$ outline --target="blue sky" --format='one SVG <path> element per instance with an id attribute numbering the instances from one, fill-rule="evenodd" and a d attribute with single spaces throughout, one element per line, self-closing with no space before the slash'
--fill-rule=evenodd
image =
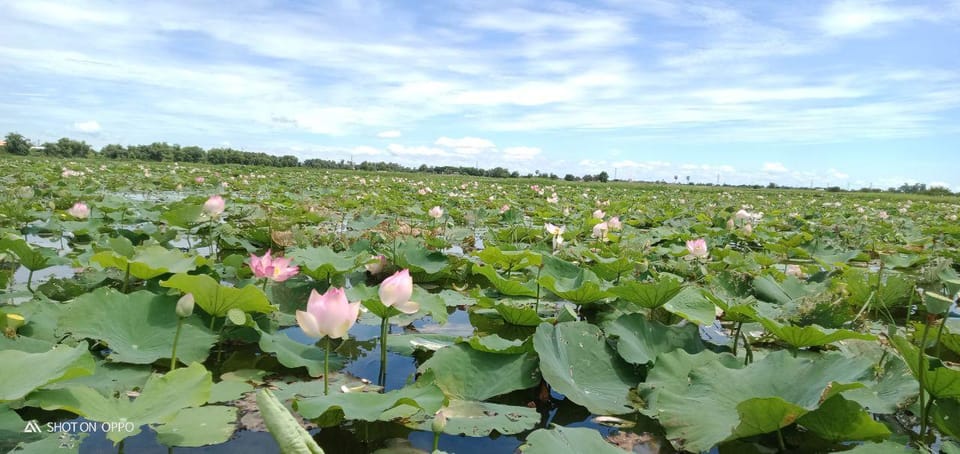
<path id="1" fill-rule="evenodd" d="M 452 0 L 279 2 L 187 2 L 41 1 L 5 2 L 0 39 L 0 132 L 17 131 L 39 142 L 70 136 L 98 145 L 164 142 L 236 148 L 309 158 L 383 160 L 408 164 L 501 165 L 524 172 L 593 173 L 604 170 L 624 178 L 672 180 L 674 175 L 702 182 L 890 187 L 913 181 L 960 188 L 960 1 L 767 1 L 605 0 L 590 2 Z"/>

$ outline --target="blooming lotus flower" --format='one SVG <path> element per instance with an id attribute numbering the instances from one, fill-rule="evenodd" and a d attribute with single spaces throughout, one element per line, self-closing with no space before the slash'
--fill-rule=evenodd
<path id="1" fill-rule="evenodd" d="M 707 246 L 705 239 L 702 238 L 694 240 L 687 240 L 686 245 L 689 255 L 695 258 L 706 258 L 709 254 Z"/>
<path id="2" fill-rule="evenodd" d="M 878 217 L 882 220 L 888 219 L 889 217 L 888 213 L 885 211 L 881 211 L 878 213 Z"/>
<path id="3" fill-rule="evenodd" d="M 299 273 L 299 266 L 291 266 L 292 263 L 290 259 L 283 257 L 271 258 L 271 250 L 268 250 L 262 257 L 258 257 L 252 254 L 250 258 L 250 267 L 255 277 L 260 278 L 267 278 L 277 282 L 282 282 Z"/>
<path id="4" fill-rule="evenodd" d="M 419 304 L 410 300 L 413 289 L 413 282 L 408 269 L 404 269 L 397 272 L 383 281 L 380 285 L 378 292 L 381 302 L 388 307 L 393 307 L 406 314 L 411 314 L 416 313 L 419 309 Z"/>
<path id="5" fill-rule="evenodd" d="M 592 235 L 595 238 L 605 241 L 607 240 L 607 233 L 609 229 L 609 225 L 605 222 L 597 223 L 593 228 Z"/>
<path id="6" fill-rule="evenodd" d="M 602 220 L 605 215 L 604 211 L 598 209 L 593 212 L 593 217 L 597 219 L 601 219 Z"/>
<path id="7" fill-rule="evenodd" d="M 203 205 L 203 211 L 207 214 L 212 217 L 216 217 L 223 213 L 225 209 L 225 200 L 219 195 L 214 195 L 209 198 Z"/>
<path id="8" fill-rule="evenodd" d="M 318 339 L 325 336 L 332 338 L 344 338 L 349 330 L 355 323 L 359 315 L 360 301 L 349 303 L 343 289 L 330 287 L 322 296 L 313 289 L 308 300 L 306 311 L 296 310 L 296 318 L 299 326 L 307 336 Z"/>
<path id="9" fill-rule="evenodd" d="M 510 206 L 509 204 L 505 204 L 500 207 L 500 213 L 502 214 L 510 210 Z"/>
<path id="10" fill-rule="evenodd" d="M 618 216 L 616 216 L 611 218 L 606 222 L 611 230 L 619 230 L 622 228 L 622 224 Z"/>
<path id="11" fill-rule="evenodd" d="M 383 254 L 372 257 L 378 261 L 366 264 L 365 269 L 372 274 L 379 274 L 383 270 L 387 263 L 387 259 Z"/>
<path id="12" fill-rule="evenodd" d="M 437 219 L 438 219 L 443 216 L 444 211 L 443 210 L 443 209 L 438 206 L 435 206 L 430 209 L 428 213 L 432 218 Z"/>
<path id="13" fill-rule="evenodd" d="M 201 176 L 197 176 L 194 180 L 196 184 L 203 184 L 205 180 L 205 178 Z"/>
<path id="14" fill-rule="evenodd" d="M 187 293 L 180 298 L 177 303 L 175 310 L 176 314 L 180 317 L 189 317 L 193 312 L 195 304 L 195 299 L 193 293 Z"/>
<path id="15" fill-rule="evenodd" d="M 545 200 L 549 203 L 555 204 L 559 202 L 558 201 L 559 199 L 557 194 L 556 193 L 552 193 L 551 197 L 550 197 Z"/>
<path id="16" fill-rule="evenodd" d="M 748 219 L 752 217 L 751 216 L 749 212 L 748 213 L 745 209 L 741 209 L 735 213 L 734 217 L 738 220 Z"/>
<path id="17" fill-rule="evenodd" d="M 85 203 L 81 202 L 76 202 L 71 208 L 67 210 L 67 213 L 74 217 L 78 219 L 85 219 L 89 217 L 90 213 L 90 209 Z"/>
<path id="18" fill-rule="evenodd" d="M 565 231 L 565 226 L 557 226 L 551 223 L 545 223 L 544 227 L 545 227 L 546 231 L 552 235 L 562 235 Z"/>

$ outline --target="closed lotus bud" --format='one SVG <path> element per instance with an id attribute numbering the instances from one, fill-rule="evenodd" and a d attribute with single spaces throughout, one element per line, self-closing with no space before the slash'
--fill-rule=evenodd
<path id="1" fill-rule="evenodd" d="M 191 315 L 194 309 L 195 303 L 194 297 L 191 293 L 187 293 L 180 298 L 177 303 L 176 308 L 176 312 L 179 317 L 187 317 Z"/>
<path id="2" fill-rule="evenodd" d="M 434 433 L 441 433 L 445 429 L 447 422 L 446 416 L 442 410 L 438 410 L 435 414 L 433 419 L 431 428 Z"/>

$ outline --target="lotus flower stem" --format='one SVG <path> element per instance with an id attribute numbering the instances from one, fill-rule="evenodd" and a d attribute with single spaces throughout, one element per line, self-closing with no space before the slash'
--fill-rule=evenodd
<path id="1" fill-rule="evenodd" d="M 917 372 L 918 370 L 919 394 L 919 405 L 921 410 L 920 419 L 920 436 L 922 437 L 926 432 L 927 417 L 924 390 L 924 373 L 925 369 L 924 364 L 926 344 L 929 329 L 929 318 L 924 326 L 919 349 L 918 361 Z"/>
<path id="2" fill-rule="evenodd" d="M 440 432 L 434 432 L 433 436 L 433 440 L 432 451 L 430 452 L 434 452 L 438 451 L 438 448 L 440 436 Z"/>
<path id="3" fill-rule="evenodd" d="M 266 292 L 266 290 L 269 279 L 267 278 L 265 278 L 263 279 L 262 290 L 265 294 Z"/>
<path id="4" fill-rule="evenodd" d="M 178 323 L 173 342 L 173 346 L 172 350 L 170 370 L 172 371 L 176 368 L 177 360 L 177 350 L 178 342 L 180 335 L 183 323 L 184 317 L 178 317 Z"/>
<path id="5" fill-rule="evenodd" d="M 131 266 L 129 262 L 127 264 L 124 278 L 123 291 L 124 294 L 128 293 L 130 270 Z"/>
<path id="6" fill-rule="evenodd" d="M 378 378 L 378 384 L 383 387 L 385 387 L 386 368 L 387 358 L 387 337 L 389 333 L 389 317 L 384 317 L 381 322 L 380 345 L 380 366 Z"/>
<path id="7" fill-rule="evenodd" d="M 936 356 L 941 358 L 941 338 L 943 333 L 944 327 L 946 320 L 941 318 L 940 322 L 940 326 L 939 326 L 935 344 L 936 346 Z"/>
<path id="8" fill-rule="evenodd" d="M 742 322 L 737 322 L 734 338 L 734 342 L 732 350 L 733 355 L 736 356 L 738 351 L 738 347 L 739 339 L 741 335 L 742 326 Z"/>
<path id="9" fill-rule="evenodd" d="M 324 395 L 329 395 L 329 382 L 328 378 L 329 374 L 329 354 L 331 347 L 331 340 L 329 336 L 325 336 L 325 341 L 324 366 Z"/>
<path id="10" fill-rule="evenodd" d="M 218 364 L 221 362 L 221 358 L 223 350 L 222 345 L 219 344 L 222 340 L 223 332 L 227 325 L 226 318 L 217 335 L 218 343 L 217 356 L 216 361 Z"/>

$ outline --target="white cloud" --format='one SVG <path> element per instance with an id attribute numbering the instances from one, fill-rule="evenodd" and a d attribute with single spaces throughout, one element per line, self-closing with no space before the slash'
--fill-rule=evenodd
<path id="1" fill-rule="evenodd" d="M 840 171 L 834 168 L 829 168 L 831 169 L 828 169 L 827 173 L 831 178 L 844 180 L 849 178 L 849 174 Z"/>
<path id="2" fill-rule="evenodd" d="M 778 162 L 765 162 L 762 167 L 763 172 L 776 173 L 784 173 L 788 171 L 788 170 L 782 163 Z"/>
<path id="3" fill-rule="evenodd" d="M 928 19 L 936 16 L 921 8 L 913 7 L 898 7 L 890 6 L 888 1 L 878 0 L 838 0 L 829 5 L 820 20 L 819 25 L 822 31 L 829 35 L 850 35 L 865 32 L 884 24 L 921 19 Z"/>
<path id="4" fill-rule="evenodd" d="M 387 131 L 383 131 L 377 134 L 378 139 L 379 138 L 397 138 L 401 136 L 402 134 L 400 131 L 396 130 L 389 130 Z"/>
<path id="5" fill-rule="evenodd" d="M 466 149 L 485 149 L 494 148 L 495 144 L 490 140 L 474 137 L 465 137 L 458 139 L 450 138 L 445 136 L 437 139 L 434 143 L 434 145 L 451 148 Z"/>
<path id="6" fill-rule="evenodd" d="M 101 126 L 98 122 L 93 120 L 87 121 L 81 121 L 73 123 L 73 128 L 77 131 L 84 133 L 95 133 L 101 130 Z"/>
<path id="7" fill-rule="evenodd" d="M 407 146 L 393 143 L 387 146 L 387 151 L 394 156 L 429 156 L 444 157 L 452 155 L 448 151 L 438 148 L 422 146 Z"/>
<path id="8" fill-rule="evenodd" d="M 503 158 L 508 161 L 525 161 L 534 159 L 538 155 L 542 153 L 541 149 L 536 147 L 520 146 L 515 147 L 508 147 L 503 149 Z"/>
<path id="9" fill-rule="evenodd" d="M 350 149 L 351 154 L 371 156 L 381 155 L 382 154 L 381 150 L 373 147 L 367 146 L 357 146 Z"/>

